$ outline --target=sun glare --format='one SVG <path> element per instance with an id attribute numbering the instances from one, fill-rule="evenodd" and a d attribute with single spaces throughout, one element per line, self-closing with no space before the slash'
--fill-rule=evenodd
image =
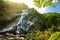
<path id="1" fill-rule="evenodd" d="M 8 1 L 20 3 L 24 3 L 29 7 L 33 7 L 33 5 L 32 0 L 10 0 Z"/>
<path id="2" fill-rule="evenodd" d="M 23 0 L 8 0 L 12 2 L 23 3 Z"/>
<path id="3" fill-rule="evenodd" d="M 8 1 L 20 3 L 24 3 L 30 8 L 34 8 L 41 13 L 44 13 L 46 9 L 47 8 L 38 8 L 35 6 L 34 5 L 32 1 L 33 0 L 10 0 Z"/>

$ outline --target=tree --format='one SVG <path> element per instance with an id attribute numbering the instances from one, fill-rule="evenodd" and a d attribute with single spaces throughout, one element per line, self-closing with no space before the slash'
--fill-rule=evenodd
<path id="1" fill-rule="evenodd" d="M 21 10 L 28 8 L 24 3 L 15 3 L 14 1 L 14 3 L 7 0 L 6 1 L 4 0 L 0 0 L 0 18 L 11 20 L 19 11 L 20 13 L 20 9 Z"/>
<path id="2" fill-rule="evenodd" d="M 2 0 L 0 0 L 0 17 L 4 15 L 3 13 L 6 11 L 4 9 L 5 5 L 3 0 Z"/>
<path id="3" fill-rule="evenodd" d="M 56 26 L 56 27 L 60 25 L 60 13 L 50 13 L 46 14 L 47 13 L 43 14 L 47 21 L 46 23 L 47 27 L 52 27 L 52 25 Z"/>
<path id="4" fill-rule="evenodd" d="M 40 7 L 38 8 L 49 6 L 54 7 L 56 3 L 60 2 L 60 0 L 33 0 L 35 6 Z"/>
<path id="5" fill-rule="evenodd" d="M 36 30 L 44 31 L 46 28 L 46 20 L 42 14 L 39 14 L 34 8 L 32 9 L 28 9 L 28 11 L 29 15 L 27 15 L 27 19 L 32 22 L 34 23 L 30 28 L 31 30 L 38 31 Z"/>

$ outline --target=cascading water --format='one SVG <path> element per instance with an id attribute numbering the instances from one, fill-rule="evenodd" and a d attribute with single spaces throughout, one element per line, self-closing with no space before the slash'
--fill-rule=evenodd
<path id="1" fill-rule="evenodd" d="M 21 30 L 22 29 L 28 31 L 30 25 L 34 24 L 33 23 L 29 21 L 27 21 L 26 17 L 28 14 L 29 13 L 25 10 L 23 10 L 20 18 L 17 25 L 16 33 L 19 34 L 20 34 Z"/>

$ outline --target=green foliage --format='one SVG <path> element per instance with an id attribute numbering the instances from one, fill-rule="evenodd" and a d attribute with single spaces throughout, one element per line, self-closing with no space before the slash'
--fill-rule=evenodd
<path id="1" fill-rule="evenodd" d="M 29 33 L 28 33 L 26 37 L 26 40 L 48 40 L 51 34 L 51 33 L 52 32 L 48 31 L 43 32 L 37 31 Z"/>
<path id="2" fill-rule="evenodd" d="M 48 28 L 53 28 L 50 30 L 54 31 L 53 30 L 56 29 L 55 31 L 57 31 L 58 24 L 59 26 L 60 24 L 60 13 L 49 13 L 45 14 L 47 13 L 43 14 L 40 14 L 32 9 L 29 9 L 29 13 L 31 14 L 29 14 L 27 19 L 30 21 L 32 21 L 34 23 L 30 29 L 43 31 L 44 30 Z"/>
<path id="3" fill-rule="evenodd" d="M 33 33 L 27 34 L 26 39 L 29 40 L 39 40 L 40 38 L 40 31 L 37 31 Z"/>
<path id="4" fill-rule="evenodd" d="M 33 0 L 35 6 L 40 7 L 38 8 L 49 6 L 54 7 L 56 3 L 60 2 L 60 0 L 55 1 L 57 0 L 55 0 L 54 4 L 52 1 L 54 0 Z"/>
<path id="5" fill-rule="evenodd" d="M 56 26 L 57 27 L 60 23 L 60 13 L 49 13 L 47 14 L 43 14 L 47 21 L 46 24 L 48 27 L 52 27 L 52 25 Z"/>
<path id="6" fill-rule="evenodd" d="M 47 28 L 45 29 L 50 28 L 51 28 L 51 32 L 53 33 L 57 31 L 59 32 L 60 30 L 59 31 L 60 27 L 60 13 L 50 13 L 46 14 L 43 14 L 43 15 L 47 21 L 46 22 L 46 26 Z"/>
<path id="7" fill-rule="evenodd" d="M 58 25 L 57 30 L 58 31 L 60 32 L 60 25 Z"/>
<path id="8" fill-rule="evenodd" d="M 36 30 L 44 30 L 46 27 L 46 20 L 43 15 L 38 13 L 37 11 L 33 10 L 34 11 L 29 10 L 29 15 L 27 17 L 28 20 L 34 23 L 31 27 L 31 29 Z"/>
<path id="9" fill-rule="evenodd" d="M 47 40 L 60 40 L 60 32 L 55 32 L 57 33 L 52 34 L 50 38 Z"/>
<path id="10" fill-rule="evenodd" d="M 51 28 L 52 32 L 56 32 L 57 31 L 57 27 L 53 25 L 52 26 Z"/>

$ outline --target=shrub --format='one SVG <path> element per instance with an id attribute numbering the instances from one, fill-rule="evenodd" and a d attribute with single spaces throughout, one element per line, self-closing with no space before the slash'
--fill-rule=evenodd
<path id="1" fill-rule="evenodd" d="M 40 38 L 40 31 L 35 32 L 37 33 L 33 33 L 27 34 L 26 39 L 29 40 L 39 40 Z"/>
<path id="2" fill-rule="evenodd" d="M 52 32 L 56 32 L 57 31 L 57 27 L 53 25 L 52 24 L 51 30 Z"/>
<path id="3" fill-rule="evenodd" d="M 47 40 L 60 40 L 60 32 L 55 32 L 57 33 L 52 34 L 50 38 Z"/>

